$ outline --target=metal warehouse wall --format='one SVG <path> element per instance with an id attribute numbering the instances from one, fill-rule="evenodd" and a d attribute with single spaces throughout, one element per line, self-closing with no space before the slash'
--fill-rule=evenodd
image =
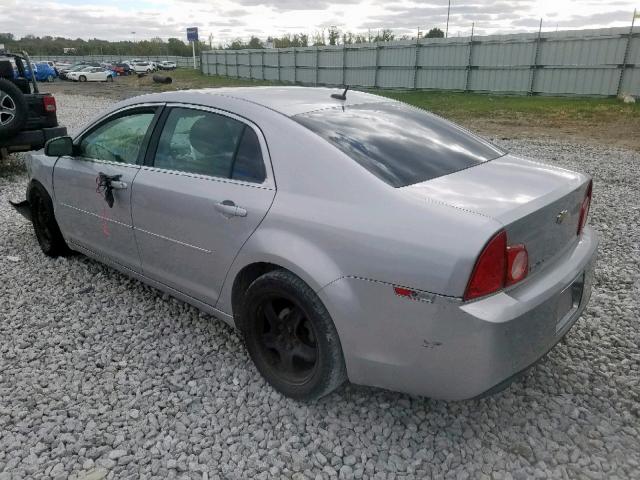
<path id="1" fill-rule="evenodd" d="M 365 87 L 449 90 L 525 94 L 570 95 L 598 95 L 613 96 L 622 92 L 640 95 L 640 29 L 613 28 L 605 29 L 510 35 L 438 39 L 338 46 L 251 50 L 219 50 L 202 52 L 202 70 L 205 74 L 316 85 L 347 85 Z"/>
<path id="2" fill-rule="evenodd" d="M 58 61 L 72 63 L 85 61 L 90 62 L 96 62 L 117 63 L 126 60 L 137 59 L 145 61 L 175 61 L 178 67 L 193 68 L 193 57 L 169 56 L 130 56 L 126 57 L 114 55 L 94 55 L 76 56 L 64 55 L 62 56 L 32 56 L 30 57 L 33 62 L 46 61 Z M 196 57 L 196 64 L 198 68 L 200 65 L 200 58 Z"/>

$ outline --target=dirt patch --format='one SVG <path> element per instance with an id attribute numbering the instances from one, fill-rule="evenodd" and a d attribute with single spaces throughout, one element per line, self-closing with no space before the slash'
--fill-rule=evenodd
<path id="1" fill-rule="evenodd" d="M 567 121 L 560 123 L 540 124 L 534 121 L 526 122 L 514 122 L 504 118 L 481 119 L 477 118 L 467 118 L 465 119 L 451 119 L 473 131 L 485 136 L 507 139 L 525 139 L 538 138 L 561 139 L 567 142 L 596 145 L 604 145 L 625 148 L 640 152 L 640 121 L 636 119 L 612 120 L 597 123 L 575 122 Z"/>

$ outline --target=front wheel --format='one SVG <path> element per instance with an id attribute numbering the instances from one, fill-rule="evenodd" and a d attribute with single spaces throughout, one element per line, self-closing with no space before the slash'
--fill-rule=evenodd
<path id="1" fill-rule="evenodd" d="M 48 75 L 47 80 L 49 83 L 53 83 L 55 79 L 53 75 Z"/>
<path id="2" fill-rule="evenodd" d="M 106 81 L 109 82 L 113 82 L 113 78 L 111 75 L 107 77 Z"/>
<path id="3" fill-rule="evenodd" d="M 32 220 L 36 237 L 43 253 L 51 257 L 55 257 L 68 254 L 70 251 L 63 237 L 55 218 L 53 206 L 51 199 L 46 190 L 38 183 L 34 184 L 29 193 L 29 203 L 31 208 Z"/>
<path id="4" fill-rule="evenodd" d="M 85 82 L 87 81 L 87 77 L 83 75 L 81 75 L 78 80 L 80 81 L 78 82 Z"/>
<path id="5" fill-rule="evenodd" d="M 250 356 L 259 371 L 274 388 L 286 396 L 299 400 L 313 400 L 323 397 L 341 385 L 346 378 L 346 371 L 339 337 L 329 313 L 313 290 L 302 280 L 290 272 L 282 270 L 276 270 L 262 275 L 249 286 L 243 298 L 238 320 Z"/>

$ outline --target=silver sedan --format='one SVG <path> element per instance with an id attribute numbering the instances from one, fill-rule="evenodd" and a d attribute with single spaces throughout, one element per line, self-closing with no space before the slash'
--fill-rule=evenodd
<path id="1" fill-rule="evenodd" d="M 44 152 L 28 158 L 29 180 L 26 199 L 15 207 L 31 217 L 40 246 L 51 257 L 79 251 L 189 303 L 237 327 L 258 370 L 275 389 L 290 397 L 307 400 L 324 396 L 345 381 L 445 399 L 466 399 L 497 391 L 547 353 L 570 329 L 588 303 L 598 239 L 587 223 L 592 188 L 589 176 L 517 157 L 428 112 L 385 98 L 357 91 L 341 95 L 327 88 L 266 87 L 198 90 L 152 94 L 120 102 L 73 138 L 62 137 L 49 141 Z"/>

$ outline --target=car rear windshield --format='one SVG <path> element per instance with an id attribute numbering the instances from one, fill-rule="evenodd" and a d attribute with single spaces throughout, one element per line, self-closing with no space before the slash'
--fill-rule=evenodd
<path id="1" fill-rule="evenodd" d="M 392 186 L 399 187 L 417 183 L 459 171 L 499 157 L 506 153 L 490 143 L 439 117 L 420 109 L 397 102 L 380 102 L 320 110 L 293 116 L 295 120 L 331 143 L 348 155 L 371 173 Z"/>

